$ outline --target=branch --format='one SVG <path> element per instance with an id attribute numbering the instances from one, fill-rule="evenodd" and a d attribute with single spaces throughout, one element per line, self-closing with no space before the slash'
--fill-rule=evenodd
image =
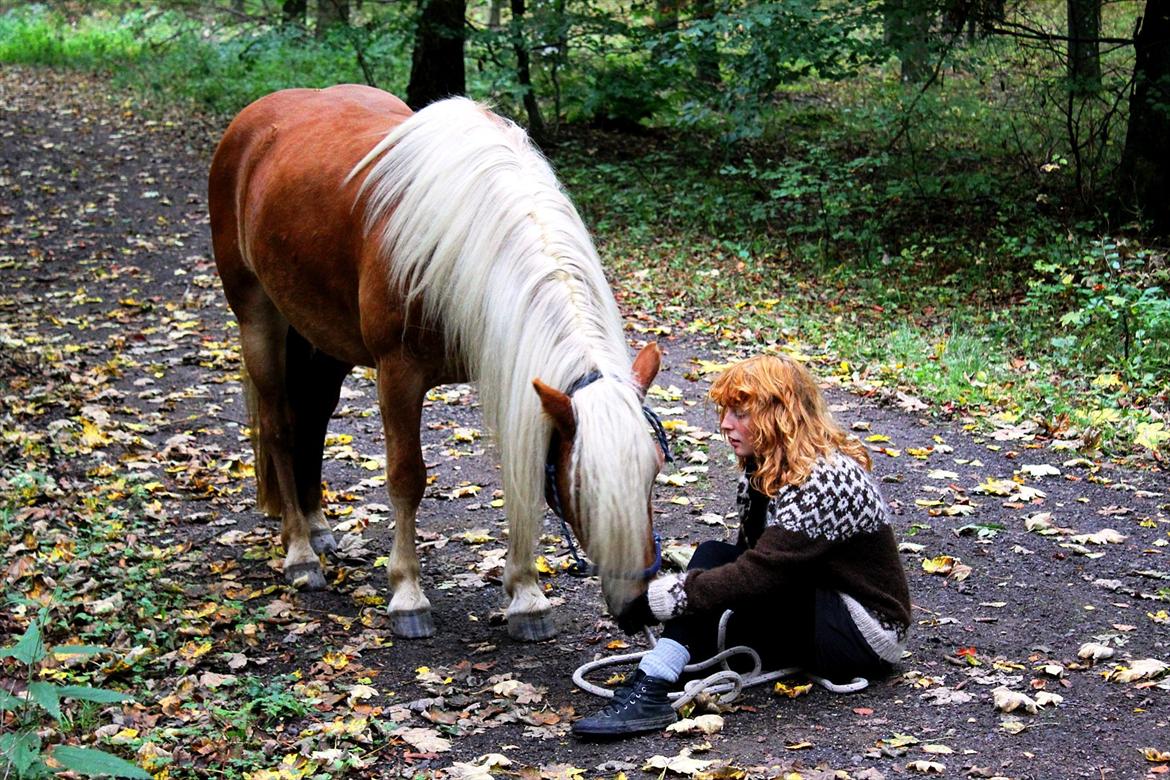
<path id="1" fill-rule="evenodd" d="M 1120 46 L 1133 46 L 1133 39 L 1106 37 L 1092 37 L 1088 38 L 1074 37 L 1047 32 L 1008 22 L 1004 22 L 1004 26 L 991 27 L 986 31 L 991 34 L 1023 39 L 1038 40 L 1048 42 L 1054 41 L 1084 43 L 1095 43 L 1116 44 Z"/>

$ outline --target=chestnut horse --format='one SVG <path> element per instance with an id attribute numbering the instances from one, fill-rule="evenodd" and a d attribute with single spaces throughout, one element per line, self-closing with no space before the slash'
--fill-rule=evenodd
<path id="1" fill-rule="evenodd" d="M 421 584 L 414 527 L 427 476 L 419 444 L 424 394 L 438 383 L 477 381 L 485 423 L 496 433 L 509 529 L 504 586 L 510 635 L 534 641 L 556 634 L 548 602 L 537 581 L 533 555 L 543 513 L 542 496 L 549 487 L 578 539 L 598 566 L 607 606 L 616 616 L 641 593 L 655 555 L 650 497 L 663 455 L 643 420 L 642 399 L 660 364 L 657 346 L 648 344 L 632 363 L 618 310 L 587 231 L 546 161 L 517 126 L 467 99 L 453 97 L 413 113 L 400 99 L 371 87 L 344 85 L 321 90 L 295 89 L 274 93 L 245 108 L 232 122 L 216 150 L 209 176 L 209 207 L 215 259 L 227 299 L 239 323 L 261 511 L 282 517 L 285 579 L 301 588 L 325 588 L 319 554 L 337 549 L 321 508 L 321 467 L 324 436 L 344 379 L 355 365 L 374 367 L 385 439 L 387 488 L 394 512 L 395 534 L 389 566 L 391 628 L 402 637 L 430 636 L 435 629 Z"/>

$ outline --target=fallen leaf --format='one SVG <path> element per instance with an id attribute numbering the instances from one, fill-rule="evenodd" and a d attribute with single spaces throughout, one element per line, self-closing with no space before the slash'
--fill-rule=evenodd
<path id="1" fill-rule="evenodd" d="M 451 741 L 439 735 L 436 730 L 419 727 L 414 727 L 393 731 L 394 735 L 402 739 L 418 751 L 426 753 L 437 753 L 449 751 L 451 747 Z"/>
<path id="2" fill-rule="evenodd" d="M 1047 464 L 1024 464 L 1019 470 L 1033 478 L 1040 478 L 1048 476 L 1059 476 L 1061 473 L 1059 469 Z"/>
<path id="3" fill-rule="evenodd" d="M 691 749 L 683 749 L 678 755 L 671 757 L 656 755 L 648 759 L 642 768 L 643 771 L 658 770 L 682 775 L 693 776 L 705 770 L 716 762 L 709 760 L 698 760 L 690 757 Z"/>
<path id="4" fill-rule="evenodd" d="M 922 568 L 925 572 L 933 574 L 945 575 L 950 574 L 957 561 L 954 557 L 946 555 L 922 560 Z"/>
<path id="5" fill-rule="evenodd" d="M 925 760 L 917 760 L 907 763 L 907 769 L 926 774 L 942 774 L 946 768 L 944 764 Z"/>
<path id="6" fill-rule="evenodd" d="M 723 718 L 716 714 L 704 714 L 693 718 L 684 718 L 667 727 L 665 731 L 679 733 L 690 733 L 697 732 L 707 735 L 711 735 L 721 731 L 724 724 Z"/>
<path id="7" fill-rule="evenodd" d="M 1106 679 L 1113 681 L 1125 683 L 1134 682 L 1158 677 L 1170 670 L 1170 664 L 1157 659 L 1149 658 L 1131 662 L 1130 667 L 1118 666 L 1106 675 Z"/>
<path id="8" fill-rule="evenodd" d="M 993 701 L 995 708 L 1003 712 L 1007 713 L 1022 709 L 1031 714 L 1035 714 L 1038 709 L 1037 703 L 1030 697 L 1023 693 L 1017 692 L 1002 686 L 992 690 Z"/>
<path id="9" fill-rule="evenodd" d="M 1161 751 L 1156 748 L 1151 747 L 1147 747 L 1141 749 L 1143 755 L 1147 761 L 1158 763 L 1163 763 L 1170 762 L 1170 751 Z"/>
<path id="10" fill-rule="evenodd" d="M 812 690 L 812 683 L 793 685 L 789 685 L 781 681 L 774 684 L 773 691 L 775 694 L 789 698 L 795 698 L 808 693 Z"/>
<path id="11" fill-rule="evenodd" d="M 1078 657 L 1082 659 L 1096 661 L 1111 658 L 1115 654 L 1115 650 L 1110 646 L 1094 642 L 1089 642 L 1081 645 L 1078 651 Z"/>

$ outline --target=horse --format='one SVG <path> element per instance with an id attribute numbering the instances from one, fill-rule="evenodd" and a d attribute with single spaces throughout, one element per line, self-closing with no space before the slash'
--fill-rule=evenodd
<path id="1" fill-rule="evenodd" d="M 436 102 L 416 112 L 388 92 L 356 84 L 321 89 L 288 89 L 261 98 L 238 113 L 219 142 L 209 172 L 209 210 L 214 256 L 226 299 L 238 322 L 259 510 L 281 518 L 284 578 L 299 589 L 326 588 L 320 557 L 337 549 L 322 510 L 321 468 L 324 438 L 345 377 L 356 366 L 373 367 L 385 440 L 387 488 L 394 515 L 394 539 L 388 567 L 391 630 L 400 637 L 428 637 L 435 631 L 415 544 L 416 518 L 427 480 L 419 435 L 425 394 L 437 384 L 476 381 L 485 423 L 495 436 L 504 490 L 509 542 L 503 579 L 509 635 L 532 642 L 556 635 L 549 602 L 538 585 L 533 553 L 543 515 L 542 497 L 554 495 L 565 520 L 597 567 L 606 604 L 617 617 L 641 594 L 662 556 L 652 525 L 652 488 L 667 451 L 647 427 L 642 401 L 660 366 L 660 350 L 650 342 L 631 360 L 619 312 L 588 231 L 545 158 L 516 124 L 461 96 Z"/>

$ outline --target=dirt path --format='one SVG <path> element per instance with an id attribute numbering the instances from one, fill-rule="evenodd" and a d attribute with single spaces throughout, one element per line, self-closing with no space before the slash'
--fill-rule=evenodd
<path id="1" fill-rule="evenodd" d="M 145 541 L 163 551 L 155 589 L 180 594 L 195 612 L 204 603 L 258 615 L 254 621 L 183 616 L 186 635 L 210 643 L 202 652 L 174 642 L 137 676 L 139 707 L 109 714 L 118 728 L 134 726 L 136 737 L 117 742 L 117 727 L 100 733 L 104 742 L 171 759 L 171 776 L 198 776 L 212 765 L 231 775 L 286 763 L 286 776 L 308 776 L 352 755 L 353 773 L 387 777 L 657 777 L 663 770 L 643 767 L 654 755 L 712 763 L 674 766 L 705 777 L 875 777 L 939 772 L 948 777 L 1084 778 L 1157 776 L 1170 760 L 1170 679 L 1140 675 L 1143 660 L 1170 661 L 1170 485 L 1164 473 L 1121 470 L 1054 447 L 1031 430 L 1007 426 L 986 441 L 964 433 L 959 424 L 830 389 L 838 419 L 869 441 L 905 547 L 917 622 L 900 674 L 849 697 L 818 690 L 790 699 L 758 687 L 740 698 L 715 736 L 655 735 L 609 745 L 581 744 L 566 735 L 569 720 L 601 702 L 573 687 L 569 675 L 581 662 L 621 650 L 623 637 L 602 614 L 596 581 L 549 575 L 562 634 L 549 644 L 521 645 L 508 640 L 498 615 L 502 511 L 491 504 L 499 485 L 470 387 L 445 387 L 432 394 L 423 431 L 433 482 L 421 509 L 425 580 L 435 605 L 439 634 L 426 642 L 394 642 L 384 622 L 386 582 L 375 560 L 389 551 L 390 519 L 379 477 L 381 445 L 370 376 L 356 373 L 347 384 L 329 444 L 326 474 L 346 555 L 328 594 L 298 595 L 279 585 L 276 530 L 252 512 L 234 332 L 210 258 L 205 209 L 205 172 L 217 127 L 174 114 L 155 120 L 137 103 L 77 74 L 5 68 L 0 77 L 0 484 L 12 497 L 17 474 L 37 466 L 53 471 L 66 503 L 119 476 L 150 478 L 144 510 L 158 535 Z M 727 536 L 735 473 L 717 436 L 699 361 L 729 358 L 698 342 L 666 338 L 659 405 L 683 465 L 704 466 L 658 487 L 659 528 L 672 546 Z M 275 679 L 314 706 L 230 730 L 211 704 L 235 701 L 244 675 L 256 685 Z M 32 569 L 7 570 L 5 589 L 26 594 L 52 565 L 31 553 Z M 998 712 L 992 701 L 998 687 L 1048 702 L 1035 711 Z M 555 573 L 568 558 L 551 524 L 541 549 Z M 1087 641 L 1109 646 L 1114 657 L 1093 664 L 1077 657 Z M 73 447 L 46 454 L 30 444 L 69 437 Z M 0 629 L 16 632 L 23 621 L 6 617 Z"/>

